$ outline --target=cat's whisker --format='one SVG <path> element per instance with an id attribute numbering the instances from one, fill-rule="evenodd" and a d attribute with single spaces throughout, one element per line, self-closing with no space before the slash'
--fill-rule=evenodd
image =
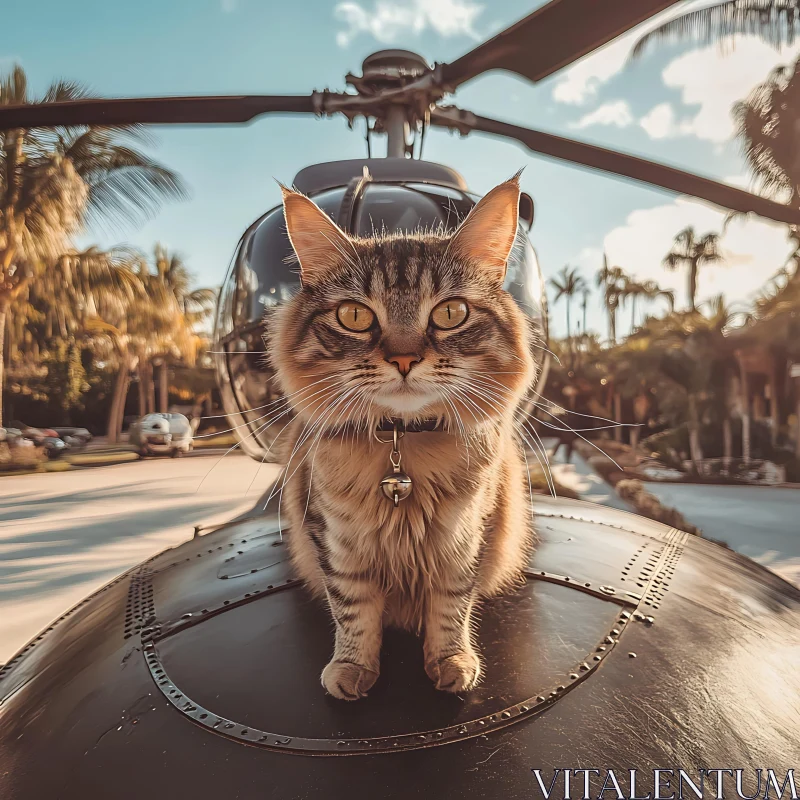
<path id="1" fill-rule="evenodd" d="M 275 400 L 261 406 L 242 410 L 241 414 L 253 412 L 269 408 L 279 403 L 287 403 L 292 399 L 308 389 L 322 382 L 329 378 L 323 378 L 296 391 L 288 395 L 283 395 Z M 192 438 L 204 438 L 210 436 L 215 436 L 221 433 L 232 431 L 237 428 L 232 428 L 225 431 L 218 431 L 208 434 L 199 435 Z M 220 415 L 216 415 L 201 417 L 199 419 L 203 420 L 220 418 L 229 416 L 229 414 L 224 414 Z M 262 420 L 263 416 L 258 418 Z"/>
<path id="2" fill-rule="evenodd" d="M 540 459 L 535 447 L 525 434 L 524 421 L 521 425 L 515 420 L 513 424 L 524 441 L 528 443 L 533 453 L 540 465 L 552 495 L 556 497 L 555 484 L 547 455 L 546 449 L 537 432 L 530 430 L 536 438 L 544 460 Z M 508 400 L 504 395 L 510 393 L 507 387 L 495 382 L 503 390 L 503 394 L 499 394 L 496 390 L 481 386 L 479 392 L 475 389 L 474 384 L 468 389 L 502 415 L 502 404 Z"/>
<path id="3" fill-rule="evenodd" d="M 288 482 L 294 475 L 304 462 L 308 455 L 308 450 L 290 476 L 289 471 L 293 458 L 297 451 L 314 433 L 318 428 L 326 422 L 332 412 L 342 400 L 349 392 L 354 391 L 356 387 L 352 389 L 346 389 L 330 402 L 327 408 L 322 411 L 319 417 L 315 420 L 309 430 L 309 424 L 310 420 L 306 424 L 301 435 L 297 441 L 288 460 L 279 492 L 278 509 L 278 528 L 282 530 L 281 517 L 281 508 L 284 488 Z M 267 502 L 275 495 L 271 492 Z"/>
<path id="4" fill-rule="evenodd" d="M 318 435 L 314 443 L 312 443 L 313 453 L 309 469 L 309 476 L 307 497 L 302 519 L 300 525 L 304 524 L 307 514 L 311 496 L 311 487 L 313 479 L 313 472 L 316 457 L 324 430 L 323 428 Z M 349 412 L 353 405 L 361 400 L 366 391 L 366 387 L 360 387 L 354 397 L 349 400 L 340 414 L 339 419 L 341 419 L 342 414 L 348 414 L 345 418 L 345 424 L 349 416 Z"/>
<path id="5" fill-rule="evenodd" d="M 448 387 L 443 386 L 438 388 L 440 395 L 451 410 L 453 414 L 460 434 L 465 446 L 465 456 L 467 469 L 469 469 L 470 459 L 469 439 L 467 431 L 460 414 L 457 408 L 450 397 L 448 391 Z"/>
<path id="6" fill-rule="evenodd" d="M 208 350 L 204 351 L 206 354 L 223 355 L 253 354 L 259 354 L 264 355 L 266 354 L 264 350 L 255 351 L 251 351 L 235 350 L 229 352 L 227 351 L 221 351 Z"/>
<path id="7" fill-rule="evenodd" d="M 617 424 L 602 426 L 594 426 L 586 428 L 577 428 L 571 427 L 565 424 L 562 426 L 555 425 L 548 421 L 536 418 L 536 422 L 541 425 L 550 429 L 558 431 L 583 432 L 588 432 L 604 430 L 611 430 L 624 426 Z M 631 427 L 641 427 L 638 423 L 637 425 L 627 425 Z M 557 417 L 556 418 L 560 423 L 565 421 Z"/>
<path id="8" fill-rule="evenodd" d="M 595 420 L 612 423 L 612 425 L 623 427 L 637 427 L 639 423 L 624 423 L 616 420 L 589 414 L 585 414 L 566 409 L 550 400 L 544 399 L 550 404 L 549 407 L 540 402 L 533 403 L 539 408 L 543 410 L 547 410 L 554 408 L 564 413 L 568 413 L 572 415 Z"/>
<path id="9" fill-rule="evenodd" d="M 526 421 L 522 421 L 519 429 L 524 441 L 530 446 L 540 465 L 553 497 L 557 496 L 555 485 L 555 481 L 546 448 L 543 441 L 536 431 L 531 428 L 526 428 Z M 534 444 L 526 434 L 526 430 L 534 436 L 542 458 L 540 459 L 534 446 Z"/>
<path id="10" fill-rule="evenodd" d="M 576 434 L 579 438 L 591 446 L 611 461 L 622 472 L 622 467 L 611 456 L 580 433 L 570 428 L 570 430 Z M 545 409 L 541 409 L 550 416 L 559 421 L 558 417 Z"/>
<path id="11" fill-rule="evenodd" d="M 297 449 L 301 445 L 300 437 L 298 437 L 286 465 L 282 471 L 285 479 L 291 461 Z M 314 414 L 321 409 L 311 409 L 311 415 L 305 422 L 302 430 L 300 436 L 303 436 L 308 428 L 315 422 Z M 324 403 L 329 402 L 331 396 L 337 392 L 338 386 L 330 387 L 330 392 L 317 400 L 321 408 Z M 275 494 L 280 480 L 279 476 L 264 504 L 264 511 Z M 297 414 L 309 410 L 310 404 L 301 409 L 296 409 Z"/>
<path id="12" fill-rule="evenodd" d="M 287 407 L 278 414 L 275 418 L 260 426 L 250 434 L 253 436 L 260 434 L 284 416 L 288 415 L 297 409 L 291 407 Z M 252 479 L 245 492 L 245 497 L 253 484 L 261 467 L 270 453 L 275 443 L 286 429 L 285 425 L 284 427 L 277 435 L 266 450 L 259 465 L 256 470 Z M 298 402 L 305 402 L 310 403 L 313 397 L 323 392 L 334 391 L 336 387 L 329 387 L 323 390 L 320 390 L 305 398 L 301 398 Z M 207 478 L 210 473 L 224 457 L 224 455 L 212 468 L 206 475 L 203 480 Z"/>
<path id="13" fill-rule="evenodd" d="M 291 456 L 290 456 L 283 482 L 280 490 L 278 504 L 278 522 L 279 528 L 282 532 L 281 512 L 284 489 L 286 485 L 297 472 L 308 457 L 309 453 L 314 449 L 314 445 L 318 443 L 325 430 L 325 424 L 337 407 L 348 397 L 354 392 L 359 390 L 358 386 L 346 390 L 328 406 L 324 417 L 320 417 L 318 422 L 313 425 L 308 433 L 303 436 L 303 443 L 314 434 L 317 429 L 316 439 L 314 439 L 301 460 L 293 472 L 289 475 L 288 470 L 298 446 L 296 445 Z"/>

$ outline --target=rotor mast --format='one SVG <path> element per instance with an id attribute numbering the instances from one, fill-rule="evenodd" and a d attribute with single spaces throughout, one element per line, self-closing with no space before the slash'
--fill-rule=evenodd
<path id="1" fill-rule="evenodd" d="M 401 97 L 391 98 L 413 84 L 418 85 L 422 77 L 431 73 L 431 67 L 423 57 L 408 50 L 383 50 L 370 55 L 362 62 L 362 75 L 347 74 L 346 82 L 355 88 L 361 98 L 368 101 L 375 100 L 374 106 L 366 116 L 372 117 L 373 123 L 370 132 L 387 134 L 386 158 L 413 157 L 413 138 L 410 144 L 408 135 L 417 133 L 427 117 L 431 104 L 441 97 L 442 91 L 437 91 L 430 97 L 429 87 L 423 87 Z M 385 96 L 390 98 L 387 102 L 382 101 Z"/>

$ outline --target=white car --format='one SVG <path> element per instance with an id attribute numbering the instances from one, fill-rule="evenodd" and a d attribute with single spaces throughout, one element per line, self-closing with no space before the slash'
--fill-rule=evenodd
<path id="1" fill-rule="evenodd" d="M 140 455 L 164 454 L 168 453 L 175 457 L 191 451 L 193 447 L 193 433 L 189 420 L 184 415 L 176 413 L 155 413 L 146 415 L 135 422 L 130 427 L 130 436 L 129 441 L 138 448 Z"/>

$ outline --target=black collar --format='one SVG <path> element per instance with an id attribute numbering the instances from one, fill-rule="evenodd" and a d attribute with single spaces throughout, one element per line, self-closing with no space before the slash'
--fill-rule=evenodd
<path id="1" fill-rule="evenodd" d="M 415 423 L 407 425 L 399 418 L 386 418 L 382 419 L 375 429 L 378 432 L 393 432 L 396 426 L 399 433 L 431 432 L 443 429 L 443 423 L 441 419 L 428 419 Z"/>

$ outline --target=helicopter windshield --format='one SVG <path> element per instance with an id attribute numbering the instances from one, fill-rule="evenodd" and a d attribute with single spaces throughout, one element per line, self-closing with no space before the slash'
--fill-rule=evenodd
<path id="1" fill-rule="evenodd" d="M 254 424 L 263 412 L 249 410 L 262 408 L 279 397 L 264 356 L 265 340 L 269 340 L 269 328 L 264 322 L 264 311 L 290 298 L 300 285 L 296 262 L 286 232 L 281 207 L 266 213 L 250 227 L 241 240 L 222 290 L 216 325 L 217 370 L 225 409 L 237 424 L 247 424 L 251 435 L 241 443 L 246 453 L 260 459 L 283 426 L 272 424 L 267 435 Z M 477 197 L 458 188 L 417 182 L 385 183 L 375 181 L 366 184 L 356 203 L 348 203 L 348 187 L 338 187 L 311 194 L 312 199 L 337 223 L 359 236 L 371 236 L 375 231 L 454 230 L 475 204 Z M 546 336 L 544 289 L 536 255 L 524 229 L 521 225 L 508 265 L 505 287 Z"/>

